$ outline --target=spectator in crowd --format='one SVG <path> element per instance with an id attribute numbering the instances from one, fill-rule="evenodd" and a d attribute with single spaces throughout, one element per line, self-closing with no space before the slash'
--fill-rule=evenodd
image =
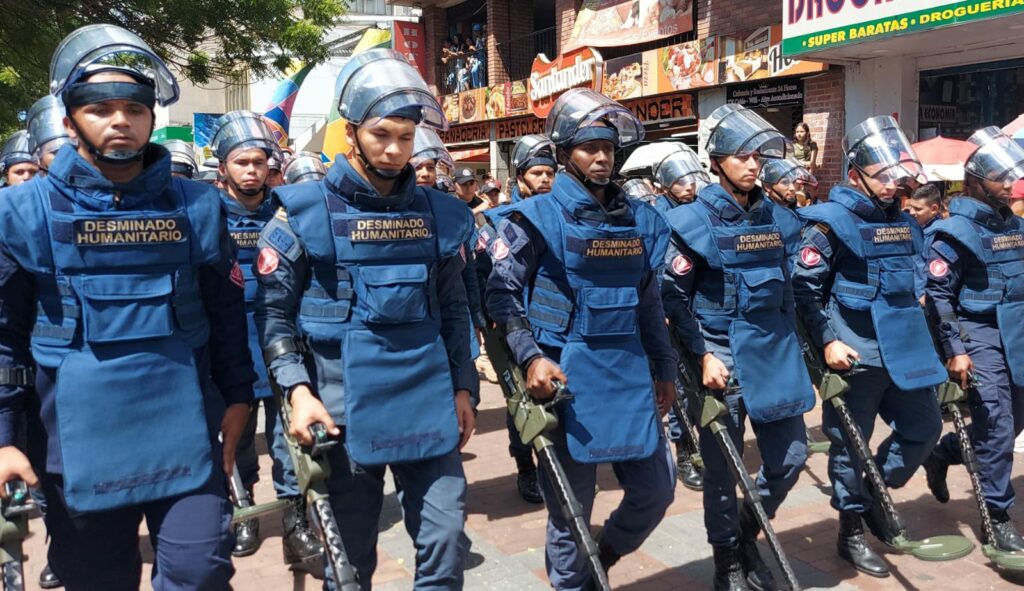
<path id="1" fill-rule="evenodd" d="M 472 26 L 472 34 L 468 50 L 472 52 L 469 59 L 472 88 L 480 88 L 486 85 L 486 76 L 487 56 L 486 37 L 483 31 L 483 27 L 481 23 L 474 23 Z"/>
<path id="2" fill-rule="evenodd" d="M 906 200 L 904 204 L 904 210 L 912 216 L 922 228 L 925 228 L 935 220 L 943 218 L 943 206 L 942 193 L 936 184 L 928 183 L 915 190 Z"/>
<path id="3" fill-rule="evenodd" d="M 480 195 L 488 201 L 489 208 L 497 207 L 500 203 L 500 186 L 493 180 L 489 180 L 484 183 L 480 191 Z"/>
<path id="4" fill-rule="evenodd" d="M 467 168 L 458 169 L 453 179 L 456 185 L 456 195 L 469 206 L 473 214 L 477 214 L 487 209 L 488 205 L 486 200 L 481 198 L 477 193 L 477 181 L 474 172 Z"/>
<path id="5" fill-rule="evenodd" d="M 467 61 L 468 46 L 464 36 L 460 33 L 456 33 L 453 37 L 453 51 L 455 55 L 455 63 L 456 89 L 458 93 L 469 89 L 469 67 Z"/>
<path id="6" fill-rule="evenodd" d="M 457 87 L 456 70 L 455 65 L 456 55 L 453 38 L 450 36 L 445 38 L 441 50 L 441 62 L 443 66 L 445 74 L 444 86 L 445 84 L 444 93 L 454 93 Z"/>
<path id="7" fill-rule="evenodd" d="M 817 158 L 819 149 L 817 144 L 812 140 L 809 125 L 805 122 L 801 121 L 795 126 L 793 139 L 794 153 L 793 158 L 802 163 L 813 175 L 817 170 Z"/>
<path id="8" fill-rule="evenodd" d="M 817 202 L 817 197 L 808 187 L 804 187 L 796 191 L 796 205 L 797 209 L 813 205 Z"/>

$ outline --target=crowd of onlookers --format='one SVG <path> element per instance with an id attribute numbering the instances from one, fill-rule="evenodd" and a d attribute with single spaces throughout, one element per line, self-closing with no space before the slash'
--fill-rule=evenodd
<path id="1" fill-rule="evenodd" d="M 487 55 L 486 36 L 483 25 L 479 23 L 473 23 L 471 30 L 471 35 L 467 38 L 460 32 L 446 38 L 441 50 L 441 60 L 444 70 L 444 90 L 445 94 L 483 87 L 487 85 Z"/>

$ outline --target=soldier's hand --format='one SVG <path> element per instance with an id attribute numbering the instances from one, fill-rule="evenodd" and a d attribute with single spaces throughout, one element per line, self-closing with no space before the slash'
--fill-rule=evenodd
<path id="1" fill-rule="evenodd" d="M 527 369 L 527 388 L 531 396 L 537 400 L 544 401 L 553 398 L 556 390 L 552 380 L 558 380 L 567 385 L 567 378 L 558 365 L 543 356 L 533 360 Z"/>
<path id="2" fill-rule="evenodd" d="M 292 410 L 289 432 L 300 445 L 310 446 L 314 443 L 309 431 L 310 426 L 316 423 L 323 423 L 331 437 L 340 437 L 340 431 L 321 401 L 315 397 L 308 387 L 300 384 L 293 389 L 290 397 Z"/>
<path id="3" fill-rule="evenodd" d="M 228 406 L 221 423 L 221 429 L 223 444 L 223 469 L 226 475 L 230 478 L 233 472 L 237 445 L 250 415 L 251 409 L 249 403 L 236 403 Z"/>
<path id="4" fill-rule="evenodd" d="M 38 478 L 33 470 L 27 457 L 17 447 L 11 446 L 0 447 L 0 485 L 19 479 L 25 482 L 30 487 L 38 487 Z M 6 487 L 0 486 L 0 496 L 6 497 Z"/>
<path id="5" fill-rule="evenodd" d="M 456 391 L 455 398 L 455 407 L 457 416 L 460 435 L 459 449 L 461 450 L 468 442 L 475 429 L 475 414 L 473 410 L 471 396 L 469 391 L 464 389 Z"/>
<path id="6" fill-rule="evenodd" d="M 657 409 L 660 417 L 664 417 L 672 406 L 674 400 L 676 395 L 676 388 L 674 382 L 669 382 L 655 381 L 655 394 Z"/>
<path id="7" fill-rule="evenodd" d="M 726 389 L 730 375 L 730 373 L 724 364 L 716 357 L 711 353 L 706 353 L 702 359 L 702 371 L 703 385 L 713 390 L 722 390 Z"/>
<path id="8" fill-rule="evenodd" d="M 848 371 L 853 367 L 850 358 L 855 360 L 859 360 L 860 356 L 858 352 L 848 346 L 840 340 L 835 340 L 828 343 L 824 349 L 825 361 L 829 368 L 840 371 Z"/>
<path id="9" fill-rule="evenodd" d="M 954 356 L 947 361 L 946 365 L 948 372 L 953 380 L 960 384 L 965 391 L 970 387 L 970 378 L 974 371 L 973 363 L 970 357 L 966 354 Z"/>

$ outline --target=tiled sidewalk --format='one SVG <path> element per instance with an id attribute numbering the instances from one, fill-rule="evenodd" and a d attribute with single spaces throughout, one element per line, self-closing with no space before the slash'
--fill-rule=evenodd
<path id="1" fill-rule="evenodd" d="M 544 571 L 544 541 L 545 513 L 537 506 L 522 502 L 515 490 L 514 464 L 507 454 L 507 443 L 500 389 L 485 382 L 477 432 L 465 451 L 465 469 L 470 482 L 467 530 L 473 543 L 466 578 L 466 590 L 520 591 L 549 589 Z M 999 577 L 978 548 L 965 559 L 942 563 L 926 563 L 907 556 L 887 554 L 894 576 L 884 580 L 857 574 L 834 554 L 838 518 L 828 502 L 827 457 L 815 454 L 773 524 L 805 588 L 845 590 L 967 590 L 1012 589 L 1024 583 L 1024 576 L 1016 580 Z M 710 547 L 706 544 L 700 495 L 678 485 L 675 501 L 664 520 L 640 550 L 622 560 L 610 573 L 614 589 L 655 591 L 710 588 L 713 569 Z M 976 541 L 977 509 L 970 492 L 966 471 L 955 467 L 950 470 L 951 502 L 940 506 L 929 494 L 922 471 L 904 488 L 892 493 L 915 538 L 958 531 Z M 267 517 L 261 522 L 264 541 L 257 555 L 235 561 L 237 574 L 233 582 L 235 590 L 319 590 L 320 583 L 308 577 L 293 577 L 281 563 L 281 528 L 279 518 Z M 389 494 L 380 523 L 379 566 L 373 583 L 376 591 L 410 590 L 414 565 L 413 548 L 400 520 L 400 511 L 393 494 Z M 617 504 L 622 495 L 610 469 L 601 468 L 593 523 L 600 524 Z M 34 589 L 44 554 L 41 522 L 32 521 L 33 536 L 27 543 L 29 589 Z M 257 500 L 272 498 L 269 456 L 261 456 L 263 480 L 256 487 Z M 758 458 L 748 429 L 747 467 L 755 468 Z M 821 413 L 814 411 L 806 416 L 816 435 Z M 1017 509 L 1013 513 L 1024 529 L 1024 511 Z M 876 443 L 888 432 L 881 424 L 876 431 Z M 1021 474 L 1024 458 L 1015 461 L 1015 473 Z M 768 561 L 769 550 L 762 545 L 762 553 Z M 144 580 L 148 580 L 149 564 L 145 565 Z"/>

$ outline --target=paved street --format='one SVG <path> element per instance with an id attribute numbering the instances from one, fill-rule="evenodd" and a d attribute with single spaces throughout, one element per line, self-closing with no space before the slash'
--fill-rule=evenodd
<path id="1" fill-rule="evenodd" d="M 477 432 L 465 452 L 465 469 L 470 480 L 468 530 L 473 543 L 466 578 L 466 590 L 521 591 L 547 589 L 543 551 L 545 518 L 542 509 L 522 502 L 515 491 L 514 465 L 506 451 L 507 442 L 499 388 L 485 383 Z M 837 519 L 823 491 L 827 489 L 826 456 L 815 455 L 774 523 L 802 583 L 808 588 L 846 590 L 918 589 L 926 591 L 1012 589 L 1018 585 L 997 575 L 978 548 L 967 558 L 947 563 L 928 563 L 902 556 L 887 554 L 895 576 L 881 580 L 859 575 L 834 555 Z M 610 573 L 614 588 L 633 591 L 709 588 L 713 569 L 710 547 L 705 543 L 700 496 L 679 486 L 669 514 L 640 551 L 624 559 Z M 951 501 L 946 505 L 937 504 L 927 491 L 923 472 L 918 473 L 907 487 L 893 493 L 904 517 L 916 538 L 959 531 L 974 540 L 977 513 L 965 471 L 955 468 L 950 471 Z M 281 521 L 272 515 L 262 520 L 263 544 L 257 555 L 236 561 L 235 590 L 319 589 L 319 582 L 304 577 L 294 578 L 281 563 Z M 380 565 L 373 583 L 376 591 L 410 590 L 414 563 L 411 543 L 402 526 L 395 495 L 389 494 L 381 520 Z M 610 469 L 601 469 L 594 523 L 601 524 L 622 496 Z M 26 546 L 31 558 L 25 569 L 33 590 L 45 556 L 41 521 L 32 521 L 33 535 Z M 261 456 L 263 479 L 255 489 L 258 501 L 272 498 L 269 456 Z M 807 417 L 819 439 L 820 412 L 814 411 Z M 748 432 L 748 466 L 753 467 L 758 461 Z M 147 542 L 144 580 L 148 580 L 151 557 Z M 880 426 L 876 431 L 876 442 L 888 431 Z M 1014 511 L 1018 522 L 1024 523 L 1024 511 Z M 1014 468 L 1019 474 L 1024 467 L 1019 457 Z M 768 558 L 766 546 L 761 551 Z"/>

